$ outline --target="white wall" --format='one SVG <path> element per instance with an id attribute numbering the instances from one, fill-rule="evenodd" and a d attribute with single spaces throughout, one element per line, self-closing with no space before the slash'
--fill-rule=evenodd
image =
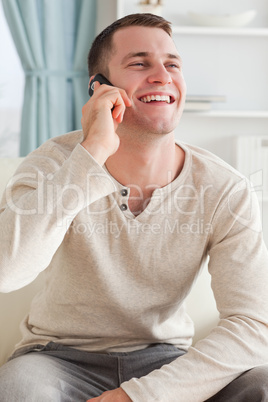
<path id="1" fill-rule="evenodd" d="M 2 3 L 0 1 L 0 52 L 1 56 L 0 69 L 0 157 L 14 157 L 18 155 L 19 149 L 19 138 L 21 111 L 23 102 L 24 82 L 24 73 L 7 24 L 3 10 Z"/>

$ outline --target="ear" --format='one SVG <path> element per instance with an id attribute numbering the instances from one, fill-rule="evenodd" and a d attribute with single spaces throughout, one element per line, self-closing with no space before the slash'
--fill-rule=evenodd
<path id="1" fill-rule="evenodd" d="M 91 82 L 95 75 L 92 75 L 89 80 L 88 89 L 90 86 Z"/>

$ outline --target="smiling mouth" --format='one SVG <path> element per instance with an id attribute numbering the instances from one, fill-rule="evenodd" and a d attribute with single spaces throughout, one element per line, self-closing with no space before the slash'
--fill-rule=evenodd
<path id="1" fill-rule="evenodd" d="M 165 95 L 164 96 L 160 95 L 147 95 L 149 96 L 144 96 L 139 99 L 141 102 L 146 103 L 157 102 L 161 102 L 168 103 L 169 104 L 174 102 L 175 101 L 171 96 Z"/>

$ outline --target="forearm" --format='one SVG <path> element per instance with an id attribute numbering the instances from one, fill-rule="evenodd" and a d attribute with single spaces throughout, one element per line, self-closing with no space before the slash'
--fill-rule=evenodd
<path id="1" fill-rule="evenodd" d="M 212 277 L 212 287 L 220 315 L 220 322 L 205 339 L 200 341 L 183 356 L 170 364 L 140 379 L 133 379 L 121 385 L 134 402 L 145 402 L 157 400 L 164 402 L 204 401 L 213 395 L 245 371 L 268 362 L 268 253 L 263 241 L 259 225 L 258 209 L 256 197 L 250 197 L 240 184 L 216 213 L 213 223 L 213 233 L 211 237 L 209 254 L 210 254 L 209 270 Z M 251 217 L 246 222 L 244 217 Z"/>
<path id="2" fill-rule="evenodd" d="M 72 221 L 79 212 L 97 199 L 102 197 L 113 191 L 113 184 L 101 168 L 79 144 L 63 163 L 54 163 L 53 170 L 43 157 L 38 169 L 29 170 L 32 161 L 30 159 L 13 179 L 13 186 L 8 188 L 2 202 L 2 207 L 0 217 L 1 258 L 0 273 L 0 290 L 5 293 L 24 286 L 34 280 L 37 275 L 48 266 L 55 252 L 61 243 Z"/>
<path id="3" fill-rule="evenodd" d="M 202 402 L 212 396 L 242 373 L 254 367 L 266 362 L 268 358 L 267 347 L 268 328 L 258 323 L 248 328 L 248 322 L 240 324 L 235 318 L 231 323 L 223 323 L 206 338 L 198 343 L 195 348 L 190 348 L 188 353 L 169 364 L 164 366 L 159 370 L 154 371 L 148 375 L 139 379 L 133 379 L 120 385 L 129 396 L 133 402 L 148 402 L 158 400 L 162 402 L 182 402 L 189 401 Z M 239 325 L 241 330 L 230 332 Z"/>

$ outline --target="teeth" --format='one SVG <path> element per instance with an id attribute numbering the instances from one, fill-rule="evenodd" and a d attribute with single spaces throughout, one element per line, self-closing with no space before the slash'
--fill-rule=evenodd
<path id="1" fill-rule="evenodd" d="M 142 102 L 147 103 L 151 102 L 152 101 L 160 101 L 168 103 L 170 103 L 170 96 L 150 95 L 152 96 L 145 96 L 140 99 Z"/>

